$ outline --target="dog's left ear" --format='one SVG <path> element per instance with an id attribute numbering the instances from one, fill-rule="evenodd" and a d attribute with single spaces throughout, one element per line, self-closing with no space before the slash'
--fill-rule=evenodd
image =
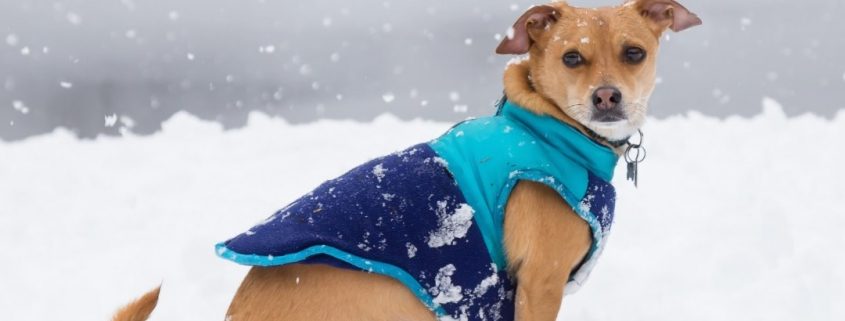
<path id="1" fill-rule="evenodd" d="M 633 6 L 642 16 L 650 21 L 652 28 L 658 36 L 660 34 L 668 28 L 677 32 L 702 24 L 702 20 L 695 14 L 676 1 L 672 0 L 632 0 L 625 4 L 627 6 Z"/>
<path id="2" fill-rule="evenodd" d="M 527 10 L 516 22 L 496 49 L 496 53 L 501 54 L 512 54 L 519 55 L 527 53 L 534 42 L 541 32 L 556 22 L 560 15 L 557 9 L 548 5 L 534 6 Z"/>

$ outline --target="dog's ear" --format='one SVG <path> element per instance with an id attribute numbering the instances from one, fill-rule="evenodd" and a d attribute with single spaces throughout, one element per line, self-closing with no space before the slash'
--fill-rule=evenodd
<path id="1" fill-rule="evenodd" d="M 677 32 L 702 24 L 702 20 L 695 14 L 676 1 L 672 0 L 634 0 L 626 3 L 626 6 L 632 6 L 645 18 L 650 22 L 653 31 L 659 35 L 668 28 Z"/>
<path id="2" fill-rule="evenodd" d="M 560 15 L 557 9 L 548 5 L 534 6 L 527 10 L 516 22 L 496 49 L 496 53 L 501 54 L 512 54 L 519 55 L 527 53 L 538 35 L 556 22 Z"/>

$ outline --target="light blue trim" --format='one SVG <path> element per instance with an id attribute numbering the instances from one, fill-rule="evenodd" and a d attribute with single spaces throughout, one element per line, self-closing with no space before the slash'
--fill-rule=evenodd
<path id="1" fill-rule="evenodd" d="M 440 305 L 435 303 L 426 290 L 418 283 L 416 279 L 402 269 L 393 265 L 360 257 L 328 245 L 315 245 L 295 253 L 278 256 L 265 256 L 250 254 L 242 254 L 231 250 L 223 243 L 218 243 L 215 247 L 218 256 L 242 265 L 267 267 L 285 265 L 299 262 L 316 255 L 327 255 L 352 265 L 362 270 L 391 277 L 399 281 L 409 288 L 429 309 L 436 313 L 438 317 L 446 315 L 445 311 Z"/>
<path id="2" fill-rule="evenodd" d="M 590 255 L 601 245 L 602 228 L 596 217 L 588 211 L 580 208 L 580 203 L 587 191 L 589 172 L 607 181 L 611 181 L 618 157 L 611 149 L 595 142 L 571 126 L 547 115 L 539 115 L 506 101 L 498 116 L 474 119 L 460 123 L 439 138 L 429 143 L 433 150 L 443 159 L 468 203 L 474 210 L 474 219 L 479 228 L 491 258 L 498 266 L 506 268 L 503 239 L 504 210 L 510 193 L 518 180 L 522 179 L 540 182 L 556 190 L 581 218 L 587 221 L 593 233 L 593 242 Z"/>

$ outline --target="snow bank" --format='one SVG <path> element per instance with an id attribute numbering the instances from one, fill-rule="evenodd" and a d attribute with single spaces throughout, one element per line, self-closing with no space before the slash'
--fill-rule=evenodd
<path id="1" fill-rule="evenodd" d="M 152 320 L 220 320 L 246 269 L 214 257 L 213 244 L 244 230 L 319 183 L 369 159 L 435 137 L 452 125 L 420 121 L 402 122 L 388 115 L 366 124 L 344 121 L 322 121 L 309 125 L 293 125 L 258 114 L 251 115 L 249 127 L 225 133 L 219 126 L 179 113 L 152 137 L 101 138 L 95 141 L 79 141 L 64 130 L 18 143 L 0 143 L 0 237 L 4 258 L 0 267 L 0 309 L 8 320 L 107 320 L 116 308 L 164 280 L 161 303 Z M 624 181 L 623 167 L 616 172 L 619 197 L 617 221 L 608 247 L 587 285 L 576 295 L 567 297 L 561 320 L 836 320 L 845 317 L 845 308 L 835 302 L 845 302 L 845 232 L 845 211 L 838 202 L 845 194 L 845 175 L 842 170 L 845 112 L 831 122 L 810 115 L 788 120 L 778 105 L 769 100 L 761 117 L 721 121 L 696 114 L 650 122 L 645 129 L 649 156 L 641 168 L 639 189 Z"/>

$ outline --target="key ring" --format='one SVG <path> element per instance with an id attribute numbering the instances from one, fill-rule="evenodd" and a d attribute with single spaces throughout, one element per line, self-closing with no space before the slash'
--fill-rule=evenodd
<path id="1" fill-rule="evenodd" d="M 644 137 L 642 130 L 638 130 L 640 138 L 638 143 L 634 144 L 628 138 L 628 146 L 624 154 L 625 160 L 627 164 L 627 179 L 633 181 L 636 188 L 638 185 L 638 164 L 646 160 L 647 150 L 643 147 Z"/>
<path id="2" fill-rule="evenodd" d="M 639 163 L 643 162 L 646 158 L 647 154 L 647 150 L 643 147 L 644 137 L 642 130 L 638 130 L 639 136 L 639 141 L 635 144 L 631 142 L 629 137 L 628 146 L 625 152 L 625 161 L 630 164 L 633 163 Z"/>

